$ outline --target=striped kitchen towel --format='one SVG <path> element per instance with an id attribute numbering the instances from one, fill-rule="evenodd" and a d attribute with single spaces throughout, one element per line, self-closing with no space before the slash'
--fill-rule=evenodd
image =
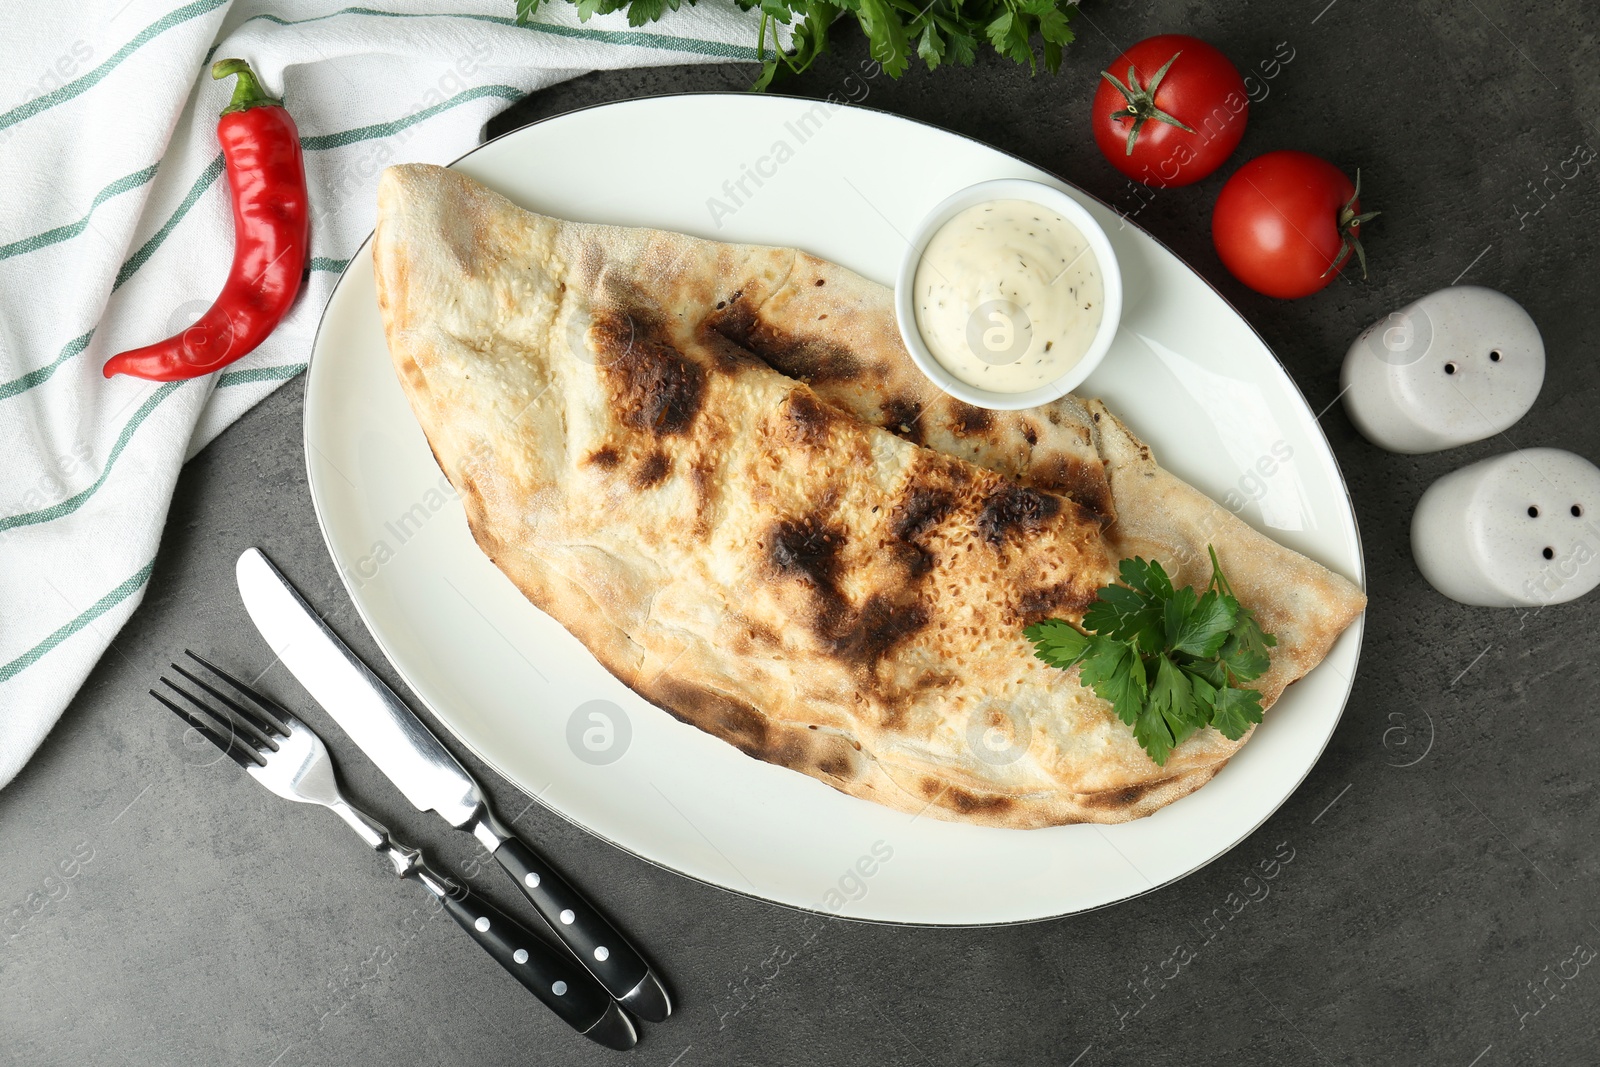
<path id="1" fill-rule="evenodd" d="M 643 28 L 630 28 L 623 13 L 581 21 L 565 0 L 543 4 L 532 26 L 515 24 L 515 0 L 372 0 L 373 6 L 344 6 L 324 0 L 55 0 L 6 4 L 0 14 L 0 260 L 0 785 L 9 782 L 38 745 L 143 596 L 180 465 L 239 415 L 304 367 L 316 324 L 338 273 L 372 227 L 376 175 L 391 161 L 448 162 L 474 145 L 492 114 L 529 92 L 593 69 L 719 61 L 754 62 L 758 14 L 741 12 L 728 0 L 705 0 Z M 245 58 L 291 111 L 301 131 L 312 198 L 313 232 L 310 282 L 287 319 L 258 351 L 218 373 L 187 382 L 159 384 L 100 374 L 108 356 L 180 331 L 210 303 L 231 262 L 232 220 L 214 124 L 232 86 L 208 77 L 212 57 Z"/>

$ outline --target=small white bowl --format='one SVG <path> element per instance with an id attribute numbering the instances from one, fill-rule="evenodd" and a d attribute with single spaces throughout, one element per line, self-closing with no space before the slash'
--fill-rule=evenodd
<path id="1" fill-rule="evenodd" d="M 1026 179 L 1001 179 L 983 182 L 958 191 L 937 205 L 924 219 L 914 234 L 897 272 L 894 297 L 897 322 L 905 344 L 919 370 L 941 390 L 969 404 L 993 410 L 1016 410 L 1034 407 L 1058 399 L 1082 383 L 1102 361 L 1117 332 L 1122 308 L 1123 290 L 1120 269 L 1107 234 L 1086 208 L 1070 195 L 1050 185 Z M 1098 262 L 1104 289 L 1102 318 L 1097 333 L 1082 359 L 1064 374 L 1048 384 L 1020 393 L 995 392 L 974 387 L 956 378 L 930 352 L 917 325 L 914 301 L 914 278 L 928 242 L 943 225 L 960 212 L 977 204 L 997 200 L 1021 200 L 1036 203 L 1056 212 L 1083 233 Z"/>

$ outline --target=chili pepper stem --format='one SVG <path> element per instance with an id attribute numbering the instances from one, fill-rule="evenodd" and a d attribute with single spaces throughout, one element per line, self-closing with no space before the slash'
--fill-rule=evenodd
<path id="1" fill-rule="evenodd" d="M 216 61 L 211 68 L 212 79 L 220 80 L 230 76 L 237 76 L 233 96 L 229 104 L 220 113 L 226 115 L 243 111 L 259 106 L 282 106 L 282 101 L 267 94 L 254 72 L 244 59 L 231 58 Z"/>

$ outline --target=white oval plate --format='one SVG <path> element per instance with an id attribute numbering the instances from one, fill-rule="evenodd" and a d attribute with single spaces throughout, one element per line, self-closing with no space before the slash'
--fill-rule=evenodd
<path id="1" fill-rule="evenodd" d="M 1007 831 L 915 818 L 842 794 L 800 774 L 762 763 L 650 706 L 606 672 L 560 625 L 533 607 L 476 547 L 392 372 L 376 304 L 369 247 L 364 247 L 336 286 L 314 345 L 304 407 L 309 484 L 326 541 L 359 612 L 394 667 L 453 736 L 529 794 L 591 832 L 648 860 L 712 884 L 789 905 L 868 920 L 937 924 L 991 924 L 1044 918 L 1110 904 L 1174 880 L 1218 857 L 1266 820 L 1307 774 L 1335 728 L 1351 686 L 1363 624 L 1358 620 L 1317 670 L 1289 690 L 1231 765 L 1199 792 L 1133 824 Z M 1076 195 L 1110 232 L 1127 284 L 1121 332 L 1105 362 L 1078 392 L 1104 398 L 1174 471 L 1279 540 L 1359 582 L 1364 578 L 1358 531 L 1339 469 L 1307 403 L 1261 339 L 1216 292 L 1165 248 L 1097 201 L 1024 162 L 969 139 L 880 112 L 778 97 L 712 94 L 643 99 L 570 113 L 509 134 L 466 155 L 455 167 L 529 208 L 568 219 L 665 228 L 717 239 L 799 247 L 890 284 L 906 234 L 949 192 L 986 179 L 1016 177 L 1048 182 Z"/>

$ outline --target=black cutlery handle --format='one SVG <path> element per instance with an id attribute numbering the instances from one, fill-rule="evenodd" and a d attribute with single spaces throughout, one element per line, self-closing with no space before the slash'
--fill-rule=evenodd
<path id="1" fill-rule="evenodd" d="M 568 884 L 552 866 L 519 839 L 510 836 L 502 841 L 493 854 L 561 940 L 614 998 L 621 999 L 634 991 L 649 973 L 649 966 L 640 955 L 610 924 L 600 912 Z"/>
<path id="2" fill-rule="evenodd" d="M 610 1047 L 624 1049 L 634 1046 L 638 1037 L 632 1026 L 600 984 L 575 961 L 557 951 L 490 903 L 458 884 L 443 892 L 428 884 L 447 912 L 483 949 L 557 1015 L 575 1029 Z"/>

